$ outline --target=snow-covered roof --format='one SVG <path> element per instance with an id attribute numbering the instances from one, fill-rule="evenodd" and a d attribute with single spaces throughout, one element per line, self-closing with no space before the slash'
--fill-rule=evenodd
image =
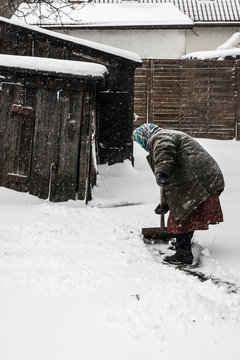
<path id="1" fill-rule="evenodd" d="M 29 70 L 36 73 L 40 72 L 60 76 L 78 77 L 83 78 L 83 77 L 102 78 L 106 75 L 108 71 L 106 67 L 102 65 L 93 63 L 76 61 L 54 59 L 50 58 L 34 57 L 20 56 L 0 54 L 0 68 L 4 67 L 8 70 L 11 69 L 15 69 L 21 72 Z"/>
<path id="2" fill-rule="evenodd" d="M 189 17 L 196 23 L 220 23 L 223 25 L 226 23 L 240 22 L 240 0 L 136 0 L 133 2 L 138 2 L 143 4 L 156 3 L 171 3 L 180 9 L 183 13 Z M 124 2 L 124 0 L 93 0 L 94 3 L 107 3 Z"/>
<path id="3" fill-rule="evenodd" d="M 222 49 L 207 51 L 201 51 L 189 53 L 182 57 L 184 59 L 194 59 L 205 60 L 212 59 L 223 60 L 227 58 L 233 58 L 233 59 L 240 55 L 240 48 L 234 48 L 230 49 Z"/>
<path id="4" fill-rule="evenodd" d="M 78 3 L 63 7 L 61 2 L 54 3 L 55 8 L 62 9 L 58 12 L 53 12 L 52 7 L 45 3 L 21 4 L 18 11 L 12 19 L 16 19 L 16 14 L 25 13 L 25 19 L 28 24 L 32 24 L 44 26 L 49 26 L 100 27 L 122 27 L 145 26 L 173 27 L 178 26 L 186 27 L 187 26 L 192 27 L 193 23 L 191 19 L 180 11 L 179 9 L 172 4 L 142 3 L 125 1 L 121 3 L 87 3 L 83 5 Z"/>
<path id="5" fill-rule="evenodd" d="M 115 56 L 139 63 L 143 63 L 139 55 L 133 52 L 121 49 L 87 40 L 55 32 L 49 30 L 43 29 L 38 26 L 29 25 L 24 22 L 24 19 L 21 21 L 15 17 L 14 19 L 7 19 L 0 16 L 0 22 L 8 23 L 14 26 L 24 27 L 29 30 L 34 32 L 38 32 L 44 34 L 53 38 L 57 38 L 68 42 L 80 45 L 100 51 L 104 53 L 110 54 Z"/>

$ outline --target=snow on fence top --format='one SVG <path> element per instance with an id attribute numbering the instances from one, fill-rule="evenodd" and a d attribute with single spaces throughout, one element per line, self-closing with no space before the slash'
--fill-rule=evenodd
<path id="1" fill-rule="evenodd" d="M 38 32 L 51 37 L 60 39 L 65 41 L 84 46 L 109 54 L 115 55 L 115 56 L 139 63 L 142 63 L 140 56 L 136 53 L 106 45 L 83 39 L 67 35 L 55 32 L 49 30 L 43 29 L 37 26 L 29 25 L 25 23 L 23 18 L 22 21 L 16 20 L 18 18 L 14 16 L 14 20 L 0 17 L 0 22 L 8 23 L 14 26 L 17 26 L 25 28 L 31 31 Z"/>
<path id="2" fill-rule="evenodd" d="M 17 15 L 25 14 L 26 23 L 44 26 L 54 26 L 97 27 L 142 26 L 191 26 L 192 28 L 193 23 L 191 19 L 180 11 L 179 9 L 172 4 L 162 4 L 152 3 L 144 4 L 136 2 L 112 3 L 113 4 L 101 3 L 71 4 L 63 7 L 62 2 L 55 2 L 54 7 L 61 10 L 53 13 L 52 6 L 46 3 L 21 4 L 16 14 Z"/>
<path id="3" fill-rule="evenodd" d="M 217 48 L 219 50 L 230 49 L 238 47 L 239 49 L 240 45 L 240 32 L 237 32 L 235 33 L 225 42 Z"/>
<path id="4" fill-rule="evenodd" d="M 106 67 L 102 65 L 93 63 L 66 60 L 62 60 L 49 58 L 36 57 L 20 56 L 0 54 L 0 67 L 5 67 L 9 69 L 30 70 L 34 72 L 52 73 L 53 75 L 64 76 L 66 77 L 66 75 L 73 77 L 85 77 L 102 78 L 106 75 L 108 71 Z"/>
<path id="5" fill-rule="evenodd" d="M 189 53 L 182 57 L 184 59 L 191 59 L 208 60 L 212 59 L 223 60 L 230 57 L 233 58 L 237 58 L 235 57 L 240 56 L 240 49 L 238 48 L 234 48 L 230 49 L 222 49 L 224 50 L 218 49 L 220 50 L 202 51 Z"/>
<path id="6" fill-rule="evenodd" d="M 240 56 L 240 32 L 236 32 L 226 41 L 215 50 L 205 51 L 201 51 L 189 53 L 183 56 L 182 58 L 185 59 L 191 59 L 208 60 L 212 59 L 223 60 L 231 58 L 234 59 Z"/>

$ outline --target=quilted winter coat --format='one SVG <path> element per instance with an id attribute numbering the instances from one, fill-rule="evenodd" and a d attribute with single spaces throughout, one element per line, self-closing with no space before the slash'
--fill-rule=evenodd
<path id="1" fill-rule="evenodd" d="M 178 131 L 161 129 L 159 128 L 151 137 L 147 144 L 149 152 L 147 159 L 155 174 L 161 171 L 170 177 L 170 184 L 165 187 L 165 197 L 172 214 L 176 220 L 184 220 L 190 215 L 193 210 L 211 195 L 222 192 L 224 188 L 224 180 L 223 175 L 217 163 L 207 151 L 192 137 L 182 132 Z"/>

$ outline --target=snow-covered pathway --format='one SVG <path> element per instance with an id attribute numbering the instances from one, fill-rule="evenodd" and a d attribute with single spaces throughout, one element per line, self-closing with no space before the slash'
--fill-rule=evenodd
<path id="1" fill-rule="evenodd" d="M 99 187 L 95 189 L 93 201 L 86 207 L 80 201 L 54 204 L 23 194 L 0 188 L 0 260 L 0 289 L 1 293 L 0 320 L 0 358 L 4 360 L 49 360 L 102 359 L 106 360 L 119 359 L 170 359 L 176 356 L 180 359 L 198 359 L 239 360 L 240 354 L 238 343 L 240 328 L 240 294 L 229 294 L 224 287 L 216 287 L 211 281 L 203 283 L 155 260 L 141 240 L 141 226 L 156 226 L 159 220 L 153 212 L 159 192 L 151 173 L 147 169 L 142 151 L 137 148 L 136 153 L 136 168 L 132 169 L 129 163 L 110 167 L 104 166 L 100 168 Z M 199 232 L 194 240 L 205 248 L 203 271 L 240 284 L 240 250 L 237 227 L 239 197 L 238 186 L 240 174 L 237 154 L 240 144 L 232 141 L 224 142 L 201 140 L 215 156 L 223 169 L 228 185 L 222 199 L 225 218 L 225 223 L 213 228 L 208 232 Z M 111 207 L 128 201 L 138 205 Z M 231 237 L 227 245 L 225 239 L 230 233 Z"/>

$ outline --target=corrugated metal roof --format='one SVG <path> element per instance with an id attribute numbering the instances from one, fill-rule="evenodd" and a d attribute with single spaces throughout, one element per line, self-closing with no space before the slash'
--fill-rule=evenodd
<path id="1" fill-rule="evenodd" d="M 172 3 L 181 10 L 184 14 L 188 16 L 196 23 L 201 23 L 224 22 L 233 23 L 240 22 L 240 0 L 137 0 L 133 1 L 125 0 L 93 0 L 93 2 L 98 3 L 121 3 L 125 2 L 134 3 L 146 3 L 144 4 L 153 3 Z"/>

